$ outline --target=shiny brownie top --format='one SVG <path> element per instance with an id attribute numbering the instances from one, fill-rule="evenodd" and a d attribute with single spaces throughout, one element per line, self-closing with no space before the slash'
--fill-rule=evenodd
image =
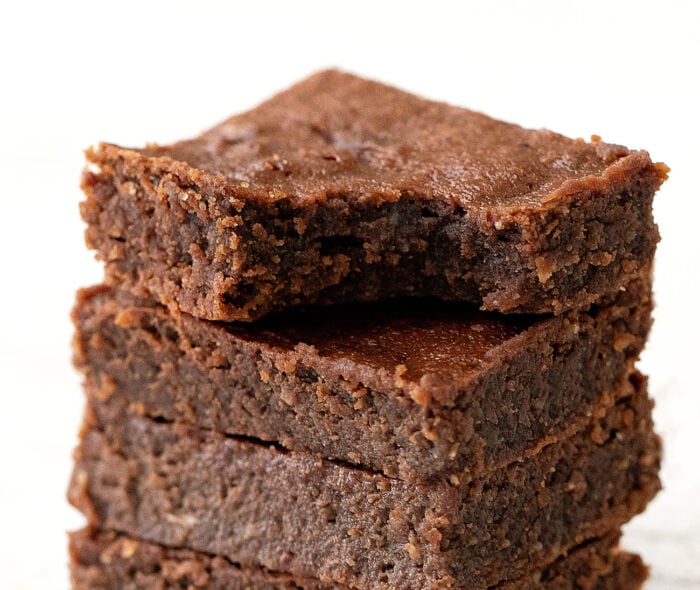
<path id="1" fill-rule="evenodd" d="M 315 74 L 250 111 L 236 115 L 194 139 L 167 146 L 151 146 L 142 150 L 126 150 L 113 146 L 103 146 L 108 152 L 121 151 L 123 155 L 171 158 L 201 172 L 208 190 L 222 190 L 241 198 L 268 199 L 291 199 L 302 204 L 341 194 L 372 202 L 396 200 L 405 196 L 442 201 L 448 208 L 461 207 L 473 209 L 537 207 L 586 189 L 599 190 L 650 164 L 649 155 L 595 140 L 591 143 L 571 139 L 546 130 L 529 130 L 465 109 L 424 99 L 376 82 L 332 70 Z"/>

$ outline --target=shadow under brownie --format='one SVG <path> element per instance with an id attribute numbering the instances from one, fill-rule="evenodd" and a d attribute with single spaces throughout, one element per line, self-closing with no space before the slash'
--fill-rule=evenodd
<path id="1" fill-rule="evenodd" d="M 74 590 L 140 590 L 182 588 L 205 588 L 209 590 L 333 590 L 347 587 L 267 571 L 263 569 L 243 568 L 220 556 L 213 556 L 185 549 L 170 548 L 141 541 L 123 534 L 84 529 L 70 534 L 71 572 Z M 539 571 L 529 572 L 519 579 L 494 586 L 492 590 L 637 590 L 647 576 L 647 570 L 638 556 L 620 551 L 617 546 L 620 533 L 612 533 L 599 540 L 594 540 L 576 548 Z"/>
<path id="2" fill-rule="evenodd" d="M 474 481 L 458 480 L 411 484 L 368 471 L 222 435 L 184 425 L 159 422 L 129 412 L 117 401 L 96 406 L 87 415 L 69 496 L 94 527 L 121 531 L 154 543 L 182 547 L 223 556 L 244 567 L 257 567 L 349 586 L 405 588 L 468 587 L 479 590 L 545 566 L 572 547 L 615 530 L 641 511 L 658 490 L 659 444 L 652 427 L 644 380 L 636 375 L 631 379 L 629 395 L 570 438 L 545 447 L 537 454 Z"/>
<path id="3" fill-rule="evenodd" d="M 84 174 L 82 214 L 88 225 L 87 242 L 106 263 L 108 280 L 193 315 L 211 320 L 252 320 L 272 311 L 302 304 L 365 301 L 417 295 L 472 302 L 500 312 L 557 313 L 586 306 L 617 289 L 652 260 L 658 236 L 651 209 L 653 196 L 669 170 L 651 161 L 647 153 L 596 141 L 589 143 L 542 130 L 528 130 L 470 111 L 423 99 L 377 83 L 331 70 L 315 75 L 248 112 L 233 117 L 195 139 L 168 146 L 131 149 L 105 144 L 87 153 L 91 169 Z"/>
<path id="4" fill-rule="evenodd" d="M 251 325 L 224 325 L 173 313 L 159 305 L 104 286 L 81 291 L 73 315 L 77 327 L 74 362 L 86 374 L 86 390 L 93 404 L 119 399 L 152 417 L 189 422 L 202 427 L 279 444 L 285 448 L 340 460 L 411 481 L 456 475 L 471 478 L 510 462 L 568 434 L 590 420 L 591 413 L 613 403 L 645 341 L 652 320 L 649 272 L 632 281 L 611 301 L 585 312 L 570 312 L 558 317 L 502 316 L 478 311 L 475 306 L 428 301 L 350 306 L 270 317 Z"/>

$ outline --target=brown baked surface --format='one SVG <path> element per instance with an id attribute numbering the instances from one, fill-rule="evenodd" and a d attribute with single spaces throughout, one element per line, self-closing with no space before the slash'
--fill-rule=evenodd
<path id="1" fill-rule="evenodd" d="M 409 301 L 353 306 L 267 318 L 253 325 L 225 325 L 173 314 L 161 306 L 103 286 L 81 291 L 73 315 L 77 329 L 74 360 L 86 376 L 85 387 L 94 404 L 113 397 L 135 405 L 148 416 L 188 422 L 206 428 L 276 443 L 284 448 L 351 463 L 411 481 L 458 473 L 470 478 L 508 463 L 581 427 L 593 410 L 610 405 L 642 348 L 650 326 L 650 279 L 648 274 L 633 282 L 610 305 L 555 317 L 503 316 L 481 312 L 472 305 Z"/>
<path id="2" fill-rule="evenodd" d="M 317 580 L 295 578 L 288 575 L 270 572 L 260 568 L 242 568 L 223 557 L 210 555 L 185 549 L 170 548 L 141 541 L 123 534 L 84 529 L 70 534 L 71 572 L 74 590 L 150 590 L 155 588 L 166 590 L 177 588 L 217 590 L 328 590 L 345 588 L 336 584 L 325 584 Z M 638 556 L 620 551 L 617 547 L 619 533 L 613 533 L 603 538 L 592 541 L 576 548 L 539 571 L 529 572 L 519 579 L 496 585 L 493 590 L 637 590 L 647 576 L 646 568 Z"/>
<path id="3" fill-rule="evenodd" d="M 367 471 L 183 425 L 157 421 L 126 411 L 118 401 L 96 405 L 86 418 L 69 496 L 94 527 L 121 531 L 154 543 L 191 549 L 224 556 L 243 567 L 257 567 L 349 586 L 374 587 L 381 583 L 393 588 L 469 587 L 478 590 L 546 565 L 575 545 L 615 530 L 645 507 L 658 490 L 659 443 L 652 431 L 651 406 L 642 377 L 634 375 L 629 393 L 603 416 L 594 416 L 590 425 L 569 438 L 545 447 L 538 454 L 474 481 L 459 478 L 423 484 L 409 483 Z"/>
<path id="4" fill-rule="evenodd" d="M 669 169 L 651 161 L 647 153 L 596 141 L 589 143 L 542 130 L 528 130 L 450 105 L 428 101 L 390 87 L 336 71 L 324 71 L 313 76 L 246 113 L 235 116 L 196 138 L 169 146 L 132 149 L 106 144 L 86 153 L 93 170 L 85 172 L 83 186 L 88 199 L 81 205 L 89 244 L 107 264 L 108 279 L 198 317 L 216 320 L 252 320 L 272 311 L 303 304 L 363 301 L 418 295 L 475 302 L 488 309 L 510 312 L 554 313 L 585 306 L 620 287 L 652 259 L 658 237 L 650 209 L 653 196 Z"/>

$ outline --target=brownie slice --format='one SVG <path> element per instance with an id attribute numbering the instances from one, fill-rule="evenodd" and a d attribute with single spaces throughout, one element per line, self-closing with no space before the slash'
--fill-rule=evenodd
<path id="1" fill-rule="evenodd" d="M 658 237 L 651 210 L 652 196 L 666 177 L 667 166 L 652 163 L 647 153 L 594 141 L 573 140 L 545 130 L 528 130 L 450 105 L 428 101 L 390 87 L 336 71 L 322 71 L 246 113 L 231 118 L 196 138 L 169 146 L 132 149 L 106 144 L 86 153 L 90 166 L 82 181 L 87 199 L 82 205 L 88 244 L 106 264 L 110 283 L 128 285 L 139 294 L 149 293 L 162 303 L 198 317 L 215 320 L 250 320 L 280 309 L 301 304 L 370 301 L 408 294 L 476 302 L 488 309 L 506 312 L 557 313 L 585 306 L 616 290 L 652 259 Z"/>
<path id="2" fill-rule="evenodd" d="M 214 556 L 186 549 L 171 548 L 142 541 L 123 534 L 83 529 L 69 535 L 71 562 L 71 577 L 73 590 L 115 590 L 188 589 L 201 588 L 211 590 L 330 590 L 343 587 L 308 578 L 304 579 L 281 573 L 269 572 L 262 568 L 241 567 L 222 556 Z"/>
<path id="3" fill-rule="evenodd" d="M 353 587 L 428 588 L 467 587 L 479 590 L 545 566 L 570 548 L 614 530 L 641 511 L 658 490 L 659 443 L 651 428 L 650 405 L 641 376 L 631 380 L 636 389 L 578 434 L 542 449 L 538 454 L 474 481 L 454 478 L 423 484 L 412 484 L 372 472 L 180 424 L 160 422 L 125 411 L 120 403 L 98 405 L 87 416 L 69 494 L 72 504 L 85 513 L 91 526 L 124 532 L 150 542 L 221 555 L 244 567 L 256 567 Z"/>
<path id="4" fill-rule="evenodd" d="M 71 572 L 74 590 L 140 590 L 180 588 L 205 588 L 209 590 L 328 590 L 345 587 L 310 579 L 302 579 L 257 568 L 243 568 L 225 558 L 184 549 L 170 548 L 141 541 L 123 534 L 84 529 L 70 534 Z M 620 551 L 617 547 L 619 533 L 613 533 L 599 540 L 595 540 L 576 548 L 539 571 L 529 573 L 518 579 L 495 586 L 493 590 L 637 590 L 647 576 L 647 570 L 638 556 Z"/>
<path id="5" fill-rule="evenodd" d="M 481 312 L 471 305 L 414 301 L 352 306 L 267 318 L 253 325 L 222 325 L 168 312 L 166 308 L 102 286 L 80 292 L 74 314 L 77 331 L 74 362 L 86 375 L 86 390 L 95 403 L 117 397 L 152 417 L 189 422 L 207 428 L 277 443 L 285 448 L 347 462 L 411 481 L 455 474 L 469 478 L 506 464 L 580 427 L 596 408 L 611 404 L 642 348 L 650 325 L 650 282 L 648 273 L 630 283 L 609 305 L 555 317 L 503 316 Z"/>

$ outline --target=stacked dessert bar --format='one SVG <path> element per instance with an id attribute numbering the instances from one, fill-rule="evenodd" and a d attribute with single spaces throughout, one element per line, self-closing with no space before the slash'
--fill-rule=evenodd
<path id="1" fill-rule="evenodd" d="M 88 243 L 106 265 L 106 284 L 81 291 L 75 309 L 75 362 L 84 374 L 87 406 L 69 497 L 90 523 L 70 538 L 74 588 L 181 588 L 638 589 L 647 573 L 639 558 L 617 548 L 621 526 L 644 508 L 658 490 L 659 442 L 653 431 L 645 379 L 633 367 L 649 332 L 651 317 L 651 265 L 658 237 L 651 213 L 652 197 L 668 173 L 645 152 L 524 129 L 336 71 L 314 75 L 249 112 L 230 119 L 193 140 L 138 150 L 106 145 L 88 153 L 83 209 Z"/>

